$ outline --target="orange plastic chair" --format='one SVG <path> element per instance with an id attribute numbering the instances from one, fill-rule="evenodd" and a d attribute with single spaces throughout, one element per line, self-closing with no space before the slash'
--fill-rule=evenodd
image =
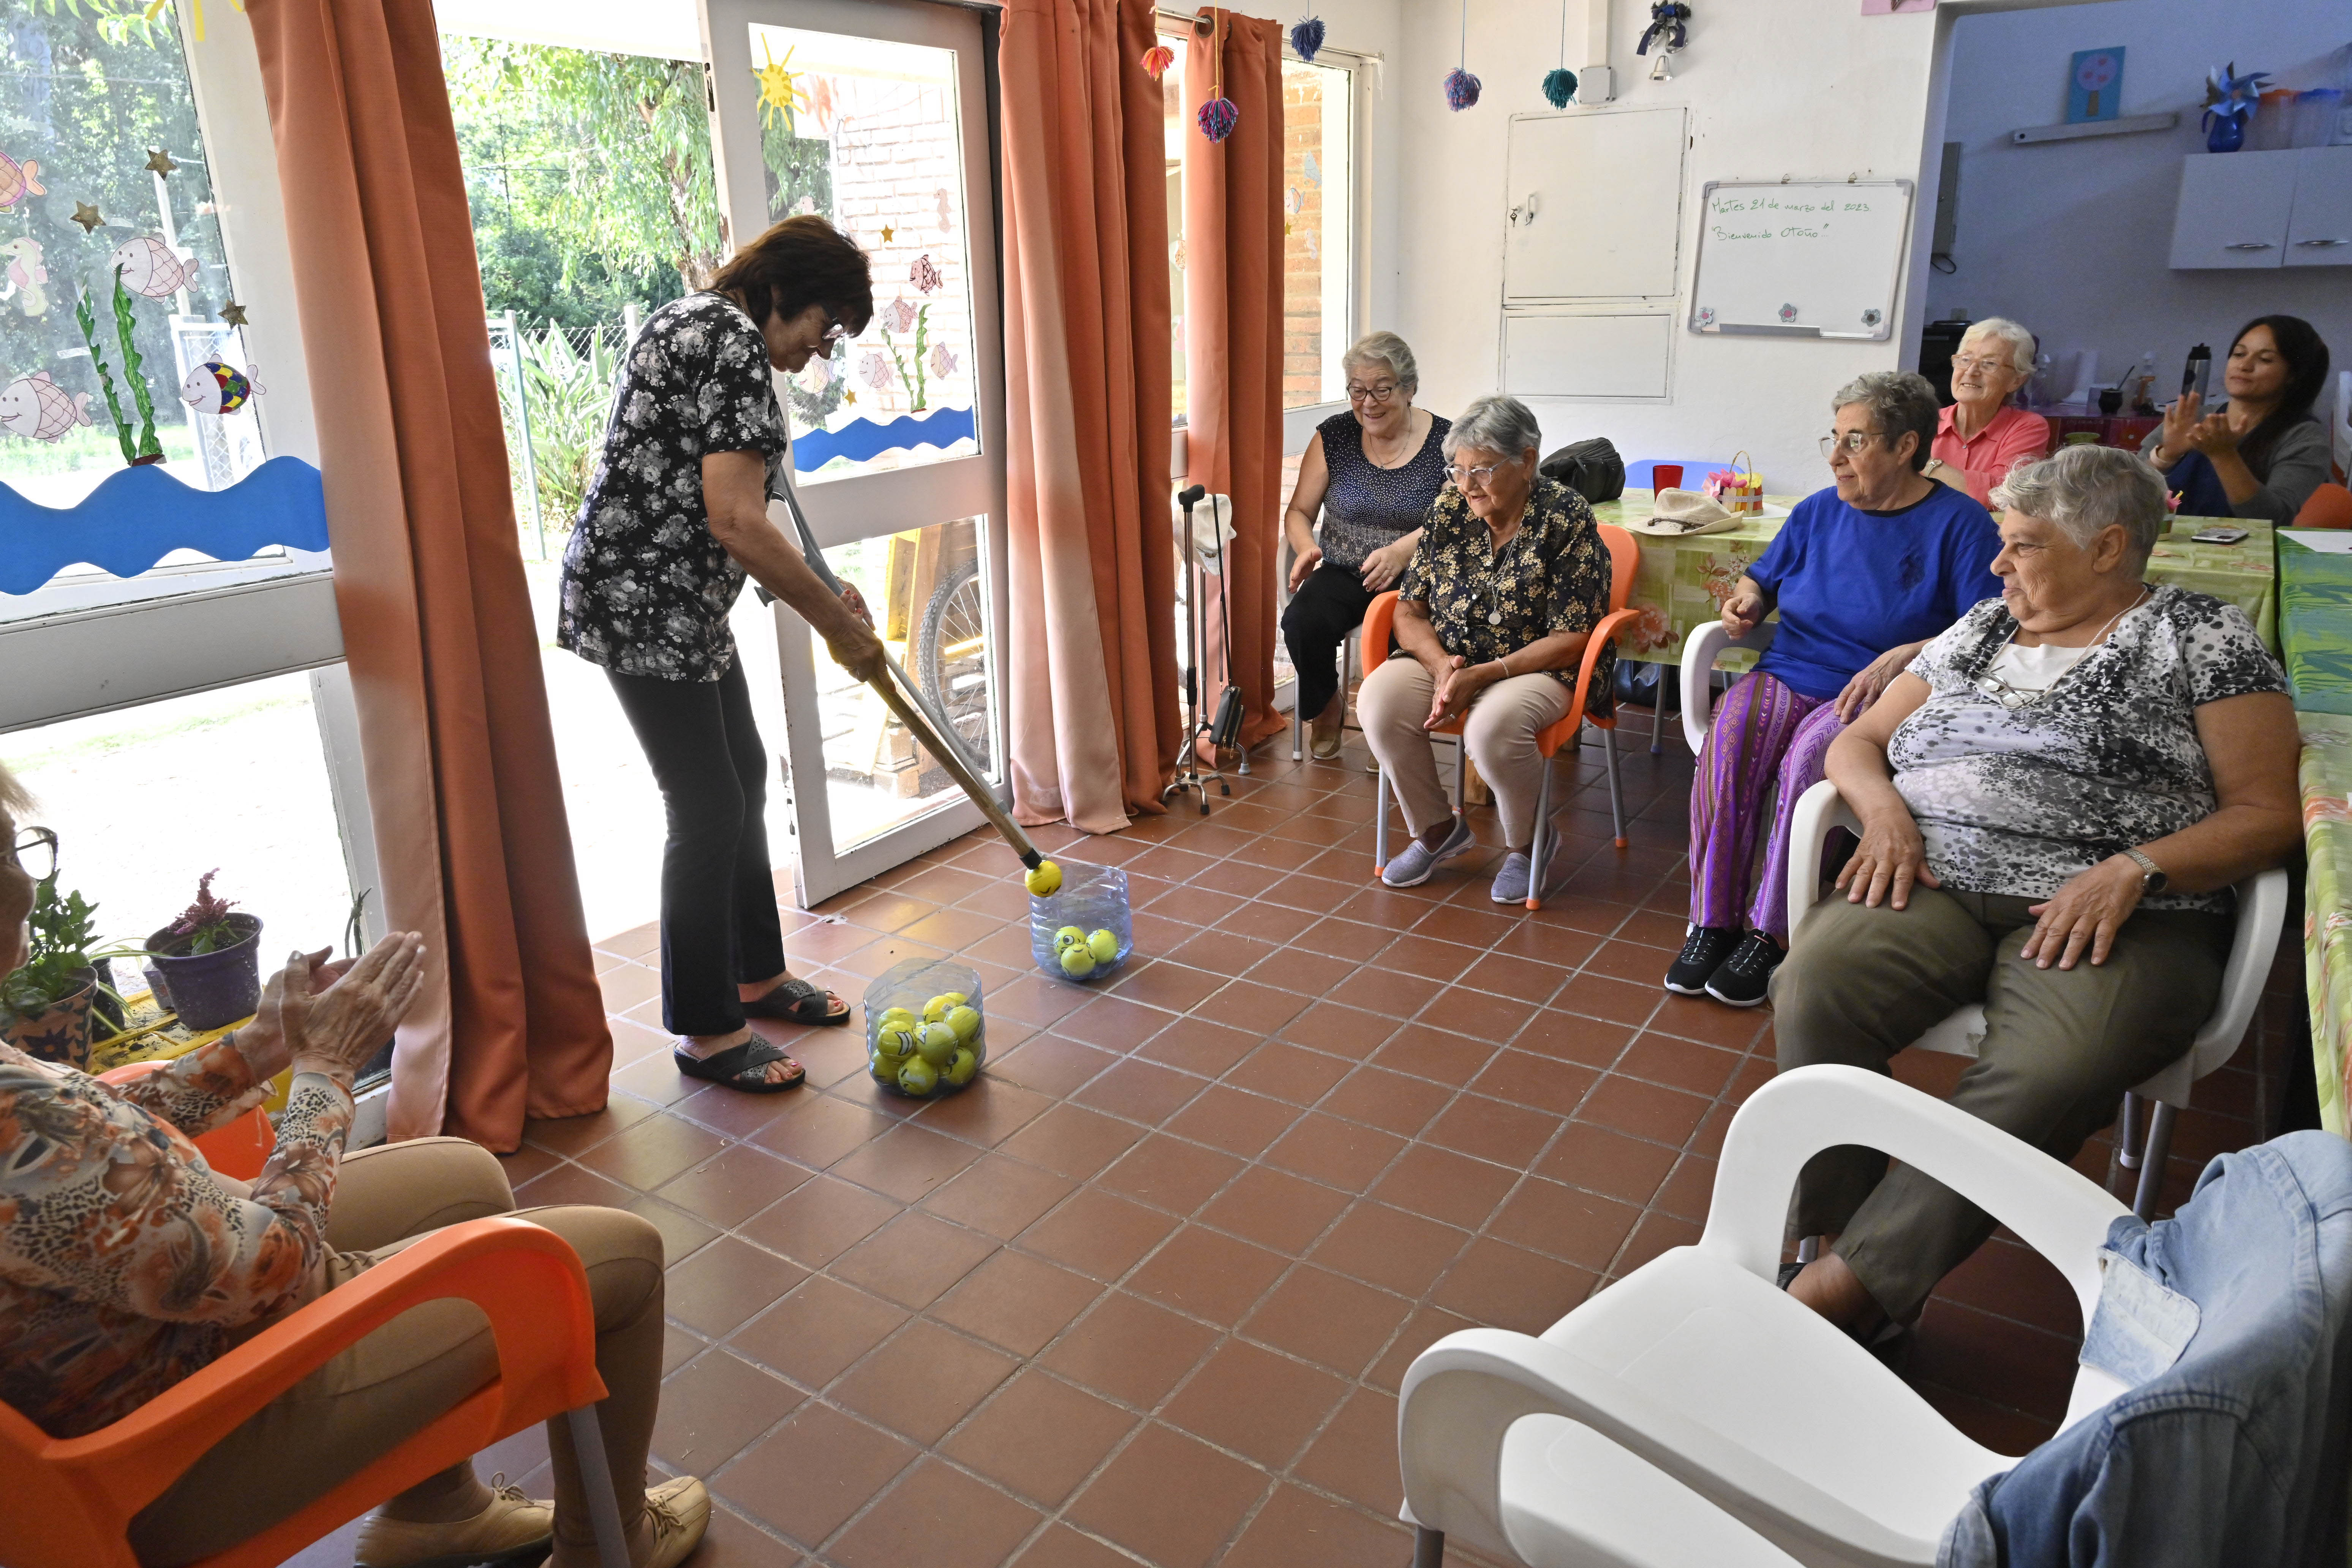
<path id="1" fill-rule="evenodd" d="M 2352 490 L 2343 485 L 2325 482 L 2316 489 L 2300 510 L 2292 526 L 2301 529 L 2335 529 L 2352 528 Z"/>
<path id="2" fill-rule="evenodd" d="M 51 1438 L 15 1409 L 0 1405 L 0 1551 L 9 1568 L 138 1568 L 126 1535 L 131 1520 L 224 1436 L 310 1373 L 406 1310 L 440 1298 L 471 1300 L 488 1316 L 499 1375 L 428 1426 L 295 1514 L 193 1568 L 272 1568 L 376 1504 L 520 1429 L 565 1413 L 586 1486 L 603 1568 L 628 1568 L 628 1557 L 594 1408 L 607 1391 L 594 1366 L 595 1328 L 587 1283 L 577 1255 L 558 1235 L 526 1221 L 500 1215 L 452 1226 L 429 1236 L 288 1317 L 112 1425 L 81 1437 Z"/>
<path id="3" fill-rule="evenodd" d="M 258 1106 L 240 1117 L 193 1141 L 214 1172 L 247 1183 L 257 1177 L 275 1148 L 274 1124 Z M 102 1081 L 116 1085 L 126 1083 L 167 1066 L 163 1059 L 129 1064 L 97 1075 Z"/>
<path id="4" fill-rule="evenodd" d="M 1572 742 L 1587 721 L 1603 732 L 1616 848 L 1626 848 L 1617 751 L 1614 745 L 1615 715 L 1596 716 L 1586 713 L 1589 689 L 1601 651 L 1635 615 L 1626 607 L 1639 563 L 1639 545 L 1629 531 L 1605 523 L 1598 528 L 1612 559 L 1609 612 L 1593 629 L 1580 666 L 1569 713 L 1537 735 L 1538 749 L 1544 759 L 1536 822 L 1548 825 L 1551 816 L 1551 763 L 1561 747 Z M 1377 596 L 1366 613 L 1362 635 L 1363 661 L 1366 677 L 1387 661 L 1398 595 L 1392 590 Z M 1384 766 L 1377 786 L 1374 876 L 1379 876 L 1386 866 L 1390 784 Z M 1528 910 L 1540 910 L 1547 857 L 1543 833 L 1537 832 L 1532 848 Z M 1467 762 L 1466 745 L 1457 744 L 1456 816 L 1465 794 Z M 1465 727 L 1459 717 L 1431 732 L 1461 737 Z"/>

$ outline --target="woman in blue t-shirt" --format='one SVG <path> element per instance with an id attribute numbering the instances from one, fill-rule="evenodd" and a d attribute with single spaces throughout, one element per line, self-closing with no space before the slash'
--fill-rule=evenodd
<path id="1" fill-rule="evenodd" d="M 1835 484 L 1801 500 L 1780 532 L 1722 603 L 1722 623 L 1737 637 L 1778 609 L 1780 618 L 1773 645 L 1717 707 L 1690 795 L 1692 900 L 1686 942 L 1664 980 L 1667 989 L 1747 1007 L 1759 1004 L 1788 942 L 1786 885 L 1789 824 L 1799 796 L 1821 777 L 1829 743 L 1872 703 L 1924 644 L 2001 588 L 1990 567 L 2001 544 L 1989 512 L 1965 492 L 1923 477 L 1940 412 L 1932 385 L 1913 373 L 1876 372 L 1861 376 L 1835 395 L 1833 433 L 1821 443 Z M 1764 867 L 1751 891 L 1751 870 L 1767 795 L 1777 782 L 1780 793 Z"/>

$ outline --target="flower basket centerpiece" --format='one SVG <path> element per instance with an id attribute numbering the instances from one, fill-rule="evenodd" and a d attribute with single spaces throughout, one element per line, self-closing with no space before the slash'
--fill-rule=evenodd
<path id="1" fill-rule="evenodd" d="M 120 998 L 100 982 L 98 964 L 110 954 L 92 951 L 96 907 L 77 891 L 60 893 L 54 876 L 38 882 L 27 925 L 30 939 L 28 961 L 0 983 L 0 1037 L 34 1058 L 86 1070 L 89 1060 L 94 1011 L 105 1020 L 110 1033 L 120 1027 Z"/>
<path id="2" fill-rule="evenodd" d="M 198 1031 L 221 1027 L 254 1015 L 261 992 L 257 940 L 263 925 L 258 917 L 234 911 L 234 904 L 213 894 L 215 869 L 202 876 L 196 899 L 175 921 L 148 936 L 145 955 L 164 984 L 170 1004 L 184 1026 Z"/>

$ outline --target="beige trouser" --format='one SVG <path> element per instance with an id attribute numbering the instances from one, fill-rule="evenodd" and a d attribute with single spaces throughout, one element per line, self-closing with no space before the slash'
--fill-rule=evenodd
<path id="1" fill-rule="evenodd" d="M 487 1318 L 469 1302 L 444 1300 L 414 1308 L 326 1363 L 232 1432 L 133 1520 L 130 1541 L 145 1568 L 173 1568 L 225 1550 L 293 1513 L 426 1425 L 496 1375 L 495 1350 Z M 592 1295 L 597 1331 L 597 1363 L 609 1393 L 598 1408 L 614 1490 L 625 1522 L 642 1515 L 645 1470 L 658 1397 L 664 1318 L 663 1243 L 651 1223 L 622 1210 L 587 1205 L 519 1210 L 497 1158 L 467 1139 L 428 1138 L 358 1151 L 341 1161 L 327 1230 L 331 1253 L 309 1295 L 341 1285 L 437 1227 L 512 1212 L 564 1237 L 581 1257 Z M 560 1417 L 546 1424 L 554 1470 L 559 1560 L 591 1560 L 593 1537 L 566 1425 Z M 463 1464 L 415 1488 L 406 1498 L 468 1485 Z"/>
<path id="2" fill-rule="evenodd" d="M 2105 963 L 2043 969 L 2019 955 L 2035 922 L 2026 898 L 1914 888 L 1905 910 L 1825 899 L 1800 922 L 1773 990 L 1779 1069 L 1833 1062 L 1885 1072 L 1890 1058 L 1966 1003 L 1981 1002 L 1987 1024 L 1979 1055 L 1963 1072 L 1950 1102 L 2064 1163 L 2116 1115 L 2122 1095 L 2184 1055 L 2216 1003 L 2233 928 L 2229 917 L 2195 911 L 2139 910 L 2124 924 Z M 1885 1312 L 1898 1321 L 1915 1321 L 1935 1285 L 1991 1234 L 1993 1217 L 1933 1179 L 1860 1145 L 1843 1145 L 1820 1152 L 1802 1169 L 1790 1221 L 1791 1237 L 1838 1234 L 1835 1249 Z"/>
<path id="3" fill-rule="evenodd" d="M 1470 757 L 1493 791 L 1508 847 L 1524 849 L 1533 843 L 1533 824 L 1545 761 L 1536 748 L 1538 732 L 1567 716 L 1571 701 L 1571 689 L 1549 673 L 1509 677 L 1485 689 L 1473 700 L 1464 730 Z M 1409 829 L 1418 835 L 1440 822 L 1452 809 L 1439 774 L 1430 733 L 1423 728 L 1433 699 L 1434 682 L 1428 670 L 1408 655 L 1390 658 L 1363 680 L 1358 694 L 1359 712 L 1369 744 L 1398 794 Z"/>

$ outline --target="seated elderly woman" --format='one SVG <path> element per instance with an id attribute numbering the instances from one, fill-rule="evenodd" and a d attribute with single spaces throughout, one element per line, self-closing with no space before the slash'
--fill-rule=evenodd
<path id="1" fill-rule="evenodd" d="M 348 966 L 297 953 L 268 986 L 253 1023 L 120 1087 L 0 1045 L 0 1399 L 55 1437 L 79 1436 L 114 1423 L 269 1325 L 438 1226 L 516 1210 L 497 1158 L 462 1138 L 425 1138 L 341 1155 L 353 1111 L 352 1079 L 417 997 L 424 973 L 421 939 L 398 932 Z M 130 1545 L 146 1568 L 169 1568 L 215 1555 L 291 1515 L 489 1381 L 497 1366 L 487 1321 L 469 1304 L 445 1300 L 412 1310 L 339 1355 L 220 1441 L 134 1519 Z M 657 1402 L 664 1328 L 663 1241 L 650 1222 L 616 1209 L 567 1206 L 519 1211 L 571 1243 L 584 1265 L 596 1316 L 598 1369 L 609 1391 L 599 1415 L 635 1568 L 670 1568 L 694 1551 L 707 1526 L 709 1499 L 699 1480 L 678 1477 L 646 1493 L 645 1469 Z M 394 1498 L 363 1523 L 356 1545 L 359 1568 L 540 1559 L 568 1568 L 592 1568 L 597 1558 L 566 1423 L 550 1423 L 554 1502 L 484 1485 L 464 1462 Z M 250 1186 L 214 1173 L 188 1140 L 244 1114 L 289 1065 L 294 1074 L 274 1153 Z M 0 773 L 0 975 L 22 965 L 36 885 L 18 851 L 52 835 L 16 831 L 29 801 L 13 775 Z"/>
<path id="2" fill-rule="evenodd" d="M 1543 765 L 1536 737 L 1568 714 L 1591 630 L 1608 612 L 1612 563 L 1584 497 L 1538 471 L 1540 429 L 1532 413 L 1514 397 L 1492 395 L 1473 401 L 1444 436 L 1448 484 L 1431 505 L 1417 550 L 1400 586 L 1393 637 L 1407 658 L 1391 658 L 1366 678 L 1358 699 L 1369 745 L 1396 789 L 1412 840 L 1382 871 L 1383 882 L 1399 889 L 1425 883 L 1438 865 L 1475 847 L 1467 821 L 1451 813 L 1428 732 L 1465 712 L 1465 742 L 1495 797 L 1508 851 L 1492 884 L 1496 903 L 1520 903 L 1528 897 L 1534 842 L 1536 808 Z M 1588 707 L 1606 702 L 1614 649 L 1603 648 L 1587 695 Z"/>
<path id="3" fill-rule="evenodd" d="M 2063 1162 L 2114 1115 L 2121 1095 L 2185 1053 L 2215 1005 L 2232 934 L 2231 885 L 2283 861 L 2298 843 L 2297 732 L 2283 675 L 2240 610 L 2202 595 L 2143 582 L 2144 565 L 2168 514 L 2162 478 L 2135 454 L 2084 446 L 2015 470 L 2001 491 L 2000 599 L 1981 604 L 1939 637 L 1831 750 L 1827 773 L 1864 824 L 1861 847 L 1837 878 L 1848 897 L 1825 899 L 1801 923 L 1774 991 L 1780 1068 L 1838 1062 L 1885 1071 L 1890 1058 L 1963 1004 L 1983 1003 L 1987 1029 L 1952 1102 Z M 1986 1239 L 1993 1219 L 1927 1176 L 1851 1145 L 1824 1152 L 1804 1168 L 1792 1213 L 1793 1234 L 1837 1238 L 1790 1287 L 1810 1305 L 1858 1333 L 1915 1321 L 1933 1286 Z"/>
<path id="4" fill-rule="evenodd" d="M 2016 321 L 1996 317 L 1977 322 L 1966 331 L 1950 363 L 1953 404 L 1941 410 L 1927 476 L 1953 484 L 1984 504 L 2018 462 L 2038 458 L 2049 451 L 2052 429 L 2044 417 L 2008 405 L 2008 400 L 2033 374 L 2036 343 L 2033 335 Z"/>
<path id="5" fill-rule="evenodd" d="M 1760 1005 L 1787 941 L 1786 856 L 1794 803 L 1820 777 L 1823 756 L 1843 726 L 1866 710 L 1925 642 L 2000 587 L 1988 568 L 2000 544 L 1989 514 L 1965 492 L 1921 477 L 1939 419 L 1934 389 L 1916 374 L 1864 374 L 1832 396 L 1833 433 L 1821 442 L 1834 484 L 1800 501 L 1778 534 L 1722 603 L 1721 622 L 1734 637 L 1748 634 L 1777 606 L 1780 616 L 1774 644 L 1718 705 L 1698 762 L 1689 811 L 1693 889 L 1685 942 L 1663 980 L 1666 989 L 1744 1007 Z M 1756 871 L 1755 847 L 1776 782 L 1778 801 L 1760 878 Z"/>

